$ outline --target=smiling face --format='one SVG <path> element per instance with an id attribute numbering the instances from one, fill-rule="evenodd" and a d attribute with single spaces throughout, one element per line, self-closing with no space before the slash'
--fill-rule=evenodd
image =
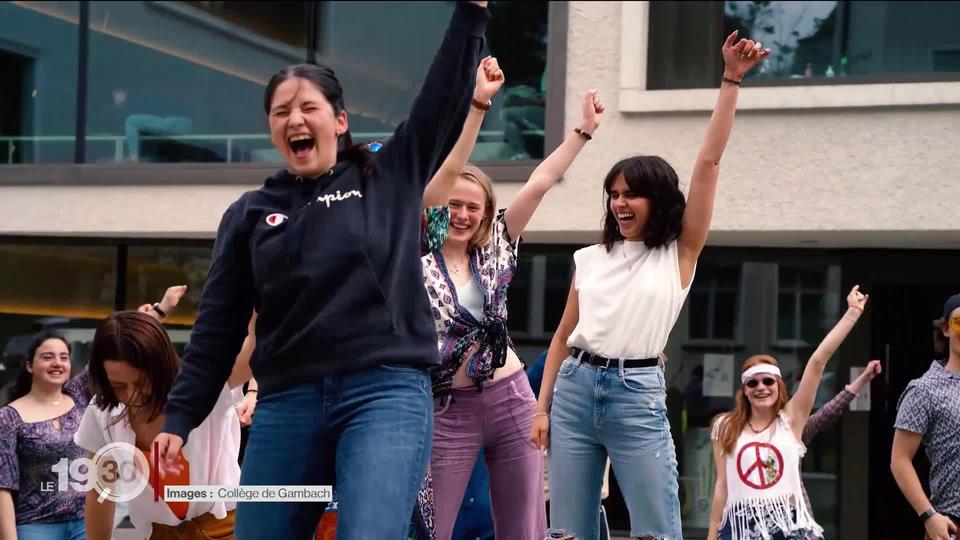
<path id="1" fill-rule="evenodd" d="M 142 371 L 121 360 L 107 360 L 102 363 L 110 385 L 118 401 L 128 407 L 134 406 L 144 402 L 145 398 L 149 396 L 149 386 Z"/>
<path id="2" fill-rule="evenodd" d="M 450 224 L 448 230 L 448 239 L 458 243 L 468 244 L 480 228 L 486 215 L 487 197 L 483 187 L 470 179 L 459 177 L 449 199 L 450 217 Z"/>
<path id="3" fill-rule="evenodd" d="M 65 342 L 60 339 L 52 338 L 43 341 L 37 349 L 31 361 L 27 366 L 27 370 L 31 373 L 33 384 L 44 384 L 60 386 L 69 381 L 71 372 L 71 359 L 69 350 Z"/>
<path id="4" fill-rule="evenodd" d="M 348 130 L 347 115 L 345 111 L 336 112 L 321 90 L 307 79 L 291 76 L 279 84 L 274 91 L 269 109 L 269 124 L 271 139 L 292 174 L 315 177 L 325 173 L 336 164 L 338 136 Z"/>
<path id="5" fill-rule="evenodd" d="M 616 220 L 621 235 L 627 240 L 636 241 L 642 240 L 645 226 L 650 213 L 650 199 L 639 196 L 630 189 L 622 173 L 613 180 L 608 191 L 609 201 L 609 210 Z"/>
<path id="6" fill-rule="evenodd" d="M 763 373 L 755 375 L 742 386 L 750 405 L 754 410 L 772 408 L 776 406 L 779 398 L 779 386 L 778 382 L 779 378 L 771 374 Z"/>

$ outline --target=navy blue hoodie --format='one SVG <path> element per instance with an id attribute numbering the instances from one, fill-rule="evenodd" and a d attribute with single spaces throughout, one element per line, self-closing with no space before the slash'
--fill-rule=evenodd
<path id="1" fill-rule="evenodd" d="M 282 171 L 268 179 L 262 188 L 245 194 L 227 209 L 219 226 L 211 264 L 191 338 L 166 407 L 163 431 L 184 438 L 208 415 L 229 375 L 244 338 L 252 309 L 258 310 L 256 349 L 251 364 L 262 396 L 304 383 L 319 382 L 324 376 L 397 363 L 427 367 L 439 364 L 433 320 L 423 284 L 419 240 L 423 189 L 456 141 L 470 105 L 488 15 L 486 10 L 468 2 L 458 2 L 447 32 L 408 117 L 375 155 L 376 171 L 366 178 L 357 163 L 340 161 L 329 176 L 307 180 Z"/>

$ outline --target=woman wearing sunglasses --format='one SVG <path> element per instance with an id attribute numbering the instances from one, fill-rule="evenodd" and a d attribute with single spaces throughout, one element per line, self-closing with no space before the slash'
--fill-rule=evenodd
<path id="1" fill-rule="evenodd" d="M 891 470 L 900 489 L 922 521 L 929 540 L 950 540 L 956 537 L 960 523 L 960 439 L 957 435 L 960 431 L 960 308 L 960 293 L 949 297 L 944 306 L 942 317 L 934 322 L 934 344 L 936 353 L 945 355 L 946 359 L 933 361 L 925 374 L 909 383 L 899 400 L 891 458 Z M 922 441 L 931 464 L 929 482 L 932 496 L 927 497 L 912 461 Z"/>
<path id="2" fill-rule="evenodd" d="M 741 378 L 742 385 L 736 396 L 735 409 L 718 417 L 714 422 L 713 437 L 717 476 L 707 540 L 731 540 L 760 538 L 778 540 L 804 539 L 809 535 L 822 538 L 822 528 L 815 522 L 811 511 L 803 498 L 799 464 L 806 450 L 801 438 L 812 409 L 818 388 L 827 363 L 863 313 L 868 298 L 855 285 L 847 297 L 848 309 L 820 344 L 807 362 L 799 387 L 793 398 L 789 397 L 776 359 L 767 355 L 754 355 L 743 363 Z"/>

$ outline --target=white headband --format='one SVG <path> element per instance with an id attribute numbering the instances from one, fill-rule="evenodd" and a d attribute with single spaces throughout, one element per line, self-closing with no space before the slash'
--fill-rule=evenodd
<path id="1" fill-rule="evenodd" d="M 776 366 L 770 364 L 762 363 L 749 368 L 741 374 L 741 383 L 744 384 L 755 375 L 760 374 L 770 374 L 782 378 L 780 369 Z"/>

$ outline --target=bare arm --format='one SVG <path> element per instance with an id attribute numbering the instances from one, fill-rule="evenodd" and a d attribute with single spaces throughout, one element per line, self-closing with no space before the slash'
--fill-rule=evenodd
<path id="1" fill-rule="evenodd" d="M 504 217 L 509 237 L 516 240 L 520 236 L 545 195 L 561 178 L 584 147 L 588 138 L 571 131 L 560 146 L 541 162 L 521 189 L 506 210 Z M 596 90 L 587 91 L 582 106 L 582 116 L 579 129 L 588 135 L 592 135 L 600 124 L 605 107 Z"/>
<path id="2" fill-rule="evenodd" d="M 16 523 L 15 509 L 11 491 L 6 489 L 0 489 L 0 540 L 17 540 Z"/>
<path id="3" fill-rule="evenodd" d="M 716 482 L 712 501 L 708 532 L 708 540 L 717 540 L 719 536 L 719 526 L 727 500 L 726 469 L 723 455 L 718 441 L 714 441 L 713 446 L 713 455 L 715 460 L 716 476 Z"/>
<path id="4" fill-rule="evenodd" d="M 579 304 L 574 275 L 563 315 L 549 346 L 543 372 L 536 411 L 531 433 L 530 441 L 540 448 L 544 449 L 548 446 L 549 418 L 544 415 L 549 413 L 552 403 L 553 391 L 561 364 L 571 354 L 566 342 L 579 321 Z"/>
<path id="5" fill-rule="evenodd" d="M 254 312 L 248 324 L 248 333 L 237 356 L 232 370 L 228 380 L 228 385 L 230 389 L 237 388 L 253 378 L 250 362 L 256 346 L 255 326 L 258 313 Z"/>
<path id="6" fill-rule="evenodd" d="M 739 89 L 737 84 L 724 81 L 721 86 L 717 102 L 706 131 L 705 137 L 694 166 L 678 244 L 680 252 L 681 275 L 683 286 L 689 284 L 696 261 L 705 244 L 711 223 L 717 187 L 720 161 L 732 131 Z M 722 55 L 725 63 L 724 78 L 738 81 L 768 54 L 770 50 L 759 50 L 756 42 L 744 38 L 733 44 L 738 32 L 734 32 L 727 39 L 722 48 Z"/>
<path id="7" fill-rule="evenodd" d="M 919 514 L 931 507 L 930 501 L 924 492 L 919 478 L 913 464 L 913 459 L 922 441 L 922 434 L 912 432 L 896 428 L 891 453 L 891 471 L 898 486 L 916 513 Z"/>
<path id="8" fill-rule="evenodd" d="M 808 361 L 796 394 L 791 398 L 786 407 L 796 437 L 800 440 L 805 425 L 812 409 L 820 382 L 827 363 L 842 343 L 859 319 L 868 300 L 868 296 L 859 293 L 859 286 L 854 286 L 847 298 L 848 304 L 848 309 L 819 345 Z"/>
<path id="9" fill-rule="evenodd" d="M 485 111 L 471 105 L 456 143 L 428 184 L 424 192 L 423 199 L 423 207 L 446 205 L 457 179 L 473 150 L 483 121 Z M 486 57 L 481 62 L 477 70 L 477 76 L 473 98 L 482 103 L 488 103 L 504 82 L 504 75 L 499 68 L 496 58 Z"/>

